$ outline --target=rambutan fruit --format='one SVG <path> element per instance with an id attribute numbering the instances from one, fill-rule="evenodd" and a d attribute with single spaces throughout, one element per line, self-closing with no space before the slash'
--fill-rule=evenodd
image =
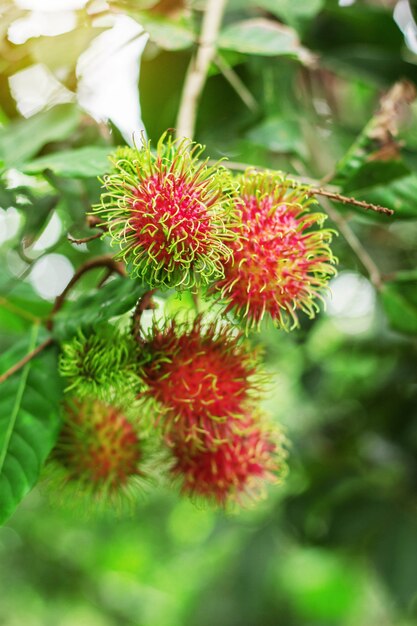
<path id="1" fill-rule="evenodd" d="M 240 190 L 239 197 L 235 202 L 241 217 L 241 225 L 237 232 L 239 237 L 230 243 L 234 255 L 226 264 L 224 278 L 217 282 L 212 291 L 220 291 L 226 302 L 226 311 L 233 311 L 240 317 L 246 320 L 247 327 L 257 327 L 267 312 L 278 327 L 288 330 L 299 326 L 298 314 L 300 310 L 312 319 L 319 310 L 318 301 L 322 300 L 322 294 L 329 280 L 336 272 L 334 265 L 336 261 L 330 247 L 333 231 L 322 227 L 326 215 L 309 210 L 315 201 L 303 186 L 271 173 L 258 173 L 248 172 L 238 178 Z"/>
<path id="2" fill-rule="evenodd" d="M 99 326 L 96 330 L 86 336 L 80 331 L 78 335 L 62 345 L 62 353 L 60 359 L 60 374 L 69 380 L 67 390 L 82 397 L 89 395 L 103 399 L 109 399 L 115 396 L 121 396 L 126 391 L 131 392 L 139 388 L 140 381 L 136 372 L 136 345 L 130 334 L 122 334 L 115 326 L 109 324 Z"/>
<path id="3" fill-rule="evenodd" d="M 249 405 L 253 406 L 254 400 L 259 398 L 264 376 L 259 370 L 258 355 L 233 327 L 213 323 L 203 324 L 203 318 L 199 317 L 190 324 L 171 321 L 161 328 L 155 325 L 150 334 L 144 348 L 151 357 L 142 367 L 142 376 L 145 387 L 141 397 L 151 403 L 165 434 L 175 433 L 192 446 L 205 449 L 214 446 L 225 437 L 225 424 L 234 420 L 240 420 Z"/>
<path id="4" fill-rule="evenodd" d="M 234 193 L 233 179 L 227 170 L 220 166 L 208 167 L 207 160 L 201 161 L 203 147 L 186 139 L 174 140 L 170 134 L 165 133 L 158 142 L 156 152 L 151 152 L 150 143 L 143 143 L 140 148 L 123 148 L 116 152 L 112 160 L 114 170 L 103 179 L 104 192 L 101 197 L 101 204 L 93 209 L 101 216 L 105 232 L 120 249 L 117 258 L 124 259 L 130 275 L 142 277 L 152 287 L 193 288 L 197 285 L 206 285 L 224 275 L 223 263 L 232 257 L 229 242 L 235 238 L 236 215 L 231 197 Z"/>
<path id="5" fill-rule="evenodd" d="M 172 476 L 179 480 L 181 492 L 197 500 L 202 499 L 224 507 L 235 504 L 242 505 L 263 495 L 267 483 L 276 483 L 285 474 L 286 468 L 282 434 L 268 432 L 258 419 L 248 418 L 241 424 L 245 427 L 239 431 L 229 433 L 228 439 L 219 444 L 214 448 L 205 450 L 190 448 L 189 444 L 175 436 L 171 444 L 173 463 L 171 469 Z"/>
<path id="6" fill-rule="evenodd" d="M 144 467 L 144 445 L 137 431 L 137 426 L 126 416 L 126 412 L 118 406 L 106 403 L 96 398 L 87 397 L 80 400 L 72 397 L 65 402 L 63 414 L 64 422 L 55 448 L 52 453 L 49 464 L 51 481 L 57 492 L 77 497 L 87 498 L 90 504 L 105 504 L 120 505 L 137 485 L 141 484 L 146 474 Z"/>

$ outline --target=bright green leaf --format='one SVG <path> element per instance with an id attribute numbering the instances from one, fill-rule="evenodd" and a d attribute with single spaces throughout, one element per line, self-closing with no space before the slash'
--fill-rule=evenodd
<path id="1" fill-rule="evenodd" d="M 310 53 L 300 45 L 296 32 L 292 29 L 276 22 L 262 18 L 250 19 L 229 25 L 221 32 L 218 43 L 219 47 L 228 50 L 233 50 L 242 53 L 269 56 L 278 56 L 283 55 L 295 57 L 306 62 L 310 57 Z"/>
<path id="2" fill-rule="evenodd" d="M 0 159 L 3 159 L 7 167 L 14 167 L 24 163 L 37 154 L 44 145 L 50 142 L 65 139 L 75 131 L 81 119 L 81 112 L 73 104 L 65 104 L 37 114 L 27 119 L 14 122 L 0 130 Z"/>
<path id="3" fill-rule="evenodd" d="M 184 23 L 163 17 L 158 17 L 144 13 L 133 12 L 130 15 L 140 23 L 149 34 L 151 41 L 155 43 L 161 48 L 165 50 L 180 50 L 189 48 L 195 41 L 195 35 L 188 25 Z"/>
<path id="4" fill-rule="evenodd" d="M 55 352 L 49 350 L 29 362 L 20 370 L 0 385 L 0 523 L 5 522 L 12 514 L 20 502 L 36 483 L 43 465 L 56 440 L 60 424 L 60 411 L 59 407 L 61 388 L 57 372 L 57 357 Z M 37 342 L 37 328 L 34 327 L 29 343 L 25 342 L 17 348 L 12 349 L 0 358 L 0 373 L 3 373 L 34 348 Z"/>

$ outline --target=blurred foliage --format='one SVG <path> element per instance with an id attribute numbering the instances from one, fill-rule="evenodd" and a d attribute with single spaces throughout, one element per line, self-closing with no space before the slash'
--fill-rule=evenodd
<path id="1" fill-rule="evenodd" d="M 397 215 L 391 219 L 334 204 L 376 263 L 384 281 L 378 297 L 362 312 L 356 310 L 367 294 L 346 295 L 343 311 L 333 307 L 315 321 L 303 320 L 302 329 L 288 336 L 266 324 L 256 341 L 266 346 L 265 360 L 274 382 L 266 408 L 285 426 L 291 443 L 289 477 L 284 488 L 270 490 L 268 501 L 235 517 L 198 509 L 163 488 L 148 487 L 152 498 L 140 504 L 130 518 L 85 519 L 81 510 L 62 510 L 45 496 L 42 486 L 32 492 L 0 532 L 0 624 L 6 626 L 248 626 L 410 626 L 417 621 L 417 386 L 416 374 L 417 294 L 417 118 L 412 85 L 417 82 L 416 53 L 408 48 L 392 14 L 396 2 L 362 0 L 342 8 L 336 0 L 229 0 L 217 53 L 251 93 L 256 106 L 248 106 L 226 78 L 220 64 L 213 63 L 200 106 L 196 135 L 212 156 L 331 181 L 347 193 L 394 208 Z M 77 11 L 74 29 L 61 35 L 32 37 L 18 45 L 7 38 L 9 26 L 30 14 L 10 0 L 0 7 L 0 238 L 0 349 L 4 363 L 26 341 L 36 319 L 47 317 L 53 302 L 40 294 L 33 276 L 37 265 L 51 254 L 64 256 L 75 269 L 88 258 L 111 251 L 101 239 L 76 247 L 66 237 L 90 235 L 85 214 L 98 199 L 100 184 L 95 178 L 106 170 L 106 156 L 120 136 L 94 120 L 78 105 L 77 58 L 105 28 L 93 1 Z M 175 122 L 184 77 L 198 34 L 204 2 L 139 1 L 110 1 L 110 10 L 128 14 L 145 26 L 151 37 L 142 56 L 139 92 L 145 128 L 153 141 Z M 46 108 L 25 119 L 19 114 L 9 83 L 11 75 L 42 62 L 70 95 L 70 101 Z M 91 298 L 101 274 L 99 269 L 85 277 L 73 294 L 79 300 L 69 305 L 73 318 L 64 315 L 55 328 L 58 337 L 66 336 L 81 324 L 91 324 Z M 104 319 L 126 312 L 137 296 L 115 281 L 99 293 Z M 366 269 L 341 236 L 335 250 L 340 260 L 341 278 L 366 276 Z M 47 370 L 49 386 L 39 388 L 52 408 L 56 391 L 52 373 Z M 42 234 L 58 218 L 56 239 L 43 247 Z M 168 302 L 168 306 L 187 306 L 186 298 Z M 390 90 L 394 82 L 405 79 L 399 93 Z M 30 485 L 39 466 L 28 468 Z M 0 423 L 6 409 L 0 392 Z M 29 375 L 39 377 L 40 362 Z M 368 295 L 376 292 L 366 280 Z M 24 393 L 34 394 L 32 382 Z"/>

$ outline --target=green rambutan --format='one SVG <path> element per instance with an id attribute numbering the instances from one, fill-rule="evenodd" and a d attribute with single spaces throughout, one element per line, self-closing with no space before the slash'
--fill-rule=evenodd
<path id="1" fill-rule="evenodd" d="M 121 332 L 114 326 L 108 324 L 99 326 L 96 331 L 86 336 L 81 332 L 69 342 L 62 345 L 62 352 L 60 360 L 60 374 L 69 380 L 66 392 L 70 391 L 81 397 L 88 395 L 103 399 L 107 399 L 123 395 L 127 391 L 132 392 L 139 389 L 140 381 L 136 371 L 136 358 L 137 346 L 131 335 Z"/>

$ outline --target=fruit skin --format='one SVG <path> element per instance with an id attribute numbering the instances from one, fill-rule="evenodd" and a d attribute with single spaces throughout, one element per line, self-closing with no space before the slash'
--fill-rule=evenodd
<path id="1" fill-rule="evenodd" d="M 78 399 L 74 397 L 67 397 L 63 409 L 63 426 L 49 461 L 49 480 L 58 494 L 62 493 L 67 500 L 83 498 L 90 504 L 110 504 L 117 507 L 127 500 L 132 489 L 141 484 L 147 475 L 145 459 L 146 455 L 145 446 L 138 433 L 137 425 L 126 416 L 126 410 L 93 397 Z"/>
<path id="2" fill-rule="evenodd" d="M 277 432 L 267 431 L 261 418 L 250 417 L 245 420 L 241 432 L 229 432 L 228 438 L 213 449 L 205 450 L 192 449 L 187 443 L 175 436 L 170 443 L 172 452 L 173 463 L 171 469 L 172 476 L 179 481 L 181 492 L 193 499 L 207 501 L 222 507 L 227 507 L 237 505 L 241 506 L 264 495 L 266 484 L 279 482 L 286 471 L 284 444 L 283 437 Z"/>
<path id="3" fill-rule="evenodd" d="M 81 397 L 92 395 L 103 400 L 110 400 L 116 397 L 122 397 L 124 393 L 129 392 L 140 386 L 140 380 L 136 371 L 136 357 L 137 347 L 135 342 L 130 334 L 122 333 L 115 327 L 107 324 L 100 326 L 87 336 L 80 332 L 68 342 L 63 344 L 59 365 L 60 374 L 68 380 L 67 392 L 71 392 Z"/>
<path id="4" fill-rule="evenodd" d="M 100 215 L 106 233 L 120 250 L 116 257 L 125 260 L 130 275 L 142 277 L 152 287 L 193 288 L 206 285 L 224 275 L 223 264 L 232 257 L 229 242 L 236 237 L 235 230 L 237 220 L 231 199 L 236 191 L 233 179 L 227 170 L 219 165 L 211 167 L 207 164 L 208 159 L 201 161 L 203 147 L 186 139 L 175 140 L 166 132 L 158 142 L 156 152 L 151 152 L 150 143 L 142 142 L 140 148 L 120 148 L 112 158 L 113 171 L 102 179 L 104 190 L 100 204 L 93 209 Z"/>
<path id="5" fill-rule="evenodd" d="M 336 272 L 334 265 L 337 261 L 333 255 L 330 246 L 333 230 L 321 228 L 326 216 L 321 213 L 310 213 L 310 206 L 316 202 L 308 192 L 308 188 L 273 173 L 256 173 L 249 171 L 238 178 L 239 186 L 239 197 L 235 204 L 241 215 L 241 225 L 237 232 L 239 238 L 230 244 L 233 251 L 233 261 L 227 261 L 225 268 L 225 277 L 216 283 L 211 292 L 220 292 L 226 303 L 226 312 L 232 311 L 246 321 L 247 328 L 257 328 L 267 312 L 278 327 L 289 330 L 299 326 L 298 312 L 302 311 L 312 319 L 319 310 L 318 301 L 322 300 L 322 294 L 329 280 Z"/>
<path id="6" fill-rule="evenodd" d="M 237 428 L 241 419 L 251 410 L 261 394 L 265 376 L 259 369 L 259 353 L 253 349 L 233 327 L 211 323 L 205 324 L 200 316 L 191 323 L 178 323 L 174 320 L 168 322 L 162 327 L 154 326 L 146 341 L 144 350 L 151 356 L 142 368 L 142 377 L 145 387 L 139 399 L 152 406 L 148 410 L 154 415 L 164 434 L 175 434 L 189 445 L 201 449 L 209 449 L 228 438 L 228 429 L 231 424 Z"/>

